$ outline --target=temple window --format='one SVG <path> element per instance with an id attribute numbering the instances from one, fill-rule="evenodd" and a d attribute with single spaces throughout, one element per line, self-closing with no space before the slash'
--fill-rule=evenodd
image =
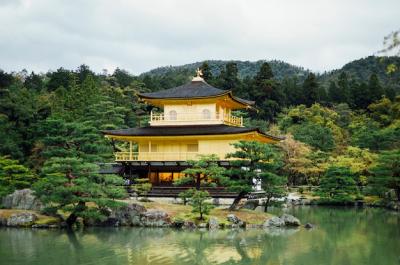
<path id="1" fill-rule="evenodd" d="M 206 109 L 203 109 L 202 113 L 203 119 L 211 119 L 211 114 L 210 110 Z"/>
<path id="2" fill-rule="evenodd" d="M 171 110 L 170 112 L 169 110 L 169 116 L 170 120 L 177 120 L 177 112 L 175 110 Z"/>

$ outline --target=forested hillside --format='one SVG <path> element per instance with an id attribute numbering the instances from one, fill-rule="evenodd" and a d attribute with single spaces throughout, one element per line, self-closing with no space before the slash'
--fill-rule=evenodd
<path id="1" fill-rule="evenodd" d="M 322 73 L 315 74 L 323 86 L 329 86 L 329 81 L 333 80 L 339 77 L 340 73 L 345 72 L 351 77 L 359 81 L 363 81 L 368 80 L 369 76 L 373 73 L 377 74 L 382 83 L 386 85 L 400 80 L 400 75 L 399 71 L 395 71 L 388 69 L 389 65 L 400 65 L 400 58 L 396 56 L 390 57 L 382 57 L 370 56 L 368 57 L 353 61 L 345 65 L 342 68 Z M 304 68 L 276 60 L 267 61 L 261 60 L 253 62 L 247 61 L 233 61 L 209 60 L 206 61 L 209 66 L 212 75 L 216 76 L 222 71 L 227 63 L 232 62 L 237 65 L 238 73 L 239 78 L 252 77 L 256 74 L 263 63 L 268 62 L 276 79 L 281 80 L 290 77 L 295 77 L 302 82 L 310 71 Z M 158 81 L 153 89 L 157 90 L 172 87 L 190 79 L 196 69 L 200 67 L 205 61 L 177 66 L 172 66 L 160 67 L 141 74 L 140 78 L 150 77 Z M 158 88 L 158 83 L 166 86 Z"/>
<path id="2" fill-rule="evenodd" d="M 293 76 L 304 77 L 309 71 L 301 67 L 295 66 L 282 61 L 274 60 L 269 61 L 261 60 L 253 62 L 247 61 L 234 61 L 212 60 L 208 60 L 207 62 L 213 75 L 218 75 L 228 62 L 232 62 L 236 64 L 238 69 L 238 74 L 239 78 L 252 77 L 256 74 L 263 63 L 266 62 L 270 65 L 274 74 L 277 79 L 282 79 L 287 76 Z M 174 66 L 160 67 L 141 74 L 141 76 L 149 75 L 153 77 L 158 76 L 174 75 L 185 74 L 190 77 L 196 69 L 200 67 L 204 62 L 205 61 L 199 62 L 178 66 Z"/>
<path id="3" fill-rule="evenodd" d="M 372 57 L 350 63 L 340 70 L 321 76 L 281 62 L 206 62 L 172 68 L 161 68 L 139 76 L 134 76 L 118 68 L 111 74 L 96 74 L 84 65 L 72 71 L 61 68 L 56 71 L 43 74 L 22 72 L 14 73 L 0 72 L 0 183 L 0 196 L 8 193 L 17 188 L 28 187 L 39 179 L 64 174 L 68 180 L 73 177 L 72 172 L 91 169 L 93 173 L 97 162 L 113 162 L 112 151 L 127 148 L 102 137 L 101 130 L 105 129 L 144 126 L 148 118 L 147 114 L 152 107 L 139 102 L 136 96 L 138 92 L 169 88 L 187 82 L 194 73 L 193 69 L 199 67 L 203 70 L 204 78 L 210 84 L 223 89 L 232 89 L 235 95 L 255 101 L 258 111 L 236 113 L 245 116 L 245 126 L 256 126 L 272 134 L 285 136 L 286 140 L 279 145 L 283 163 L 279 173 L 288 177 L 288 185 L 299 184 L 318 185 L 327 181 L 336 181 L 335 176 L 351 177 L 357 187 L 357 193 L 372 193 L 384 196 L 389 189 L 394 189 L 400 198 L 399 164 L 400 132 L 400 107 L 399 86 L 396 80 L 399 75 L 399 59 L 394 57 L 381 65 L 379 58 Z M 389 61 L 393 71 L 387 71 Z"/>

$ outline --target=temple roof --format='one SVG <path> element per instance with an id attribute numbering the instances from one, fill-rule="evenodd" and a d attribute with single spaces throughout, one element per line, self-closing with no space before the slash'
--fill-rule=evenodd
<path id="1" fill-rule="evenodd" d="M 167 136 L 208 135 L 235 134 L 247 133 L 252 132 L 256 132 L 266 137 L 270 138 L 274 140 L 282 140 L 282 138 L 266 134 L 262 132 L 257 128 L 251 128 L 239 127 L 223 125 L 189 125 L 187 126 L 164 126 L 160 127 L 152 126 L 135 128 L 112 130 L 106 130 L 102 131 L 105 135 L 120 136 Z"/>
<path id="2" fill-rule="evenodd" d="M 202 98 L 217 97 L 221 96 L 228 95 L 234 100 L 242 104 L 247 105 L 253 105 L 254 101 L 247 100 L 236 97 L 234 97 L 231 90 L 222 90 L 214 87 L 210 85 L 203 80 L 198 80 L 194 79 L 194 80 L 186 84 L 176 87 L 168 89 L 155 92 L 147 93 L 142 93 L 138 96 L 145 99 L 195 99 Z"/>

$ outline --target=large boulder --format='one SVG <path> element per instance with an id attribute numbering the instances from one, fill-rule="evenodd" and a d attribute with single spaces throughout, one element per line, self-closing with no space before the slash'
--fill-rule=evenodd
<path id="1" fill-rule="evenodd" d="M 11 215 L 7 220 L 7 226 L 14 227 L 24 226 L 24 227 L 28 226 L 32 226 L 34 223 L 38 218 L 35 214 L 27 212 L 19 212 L 21 213 L 16 213 Z"/>
<path id="2" fill-rule="evenodd" d="M 232 223 L 237 224 L 241 222 L 241 221 L 236 215 L 232 214 L 228 214 L 227 216 L 227 220 Z"/>
<path id="3" fill-rule="evenodd" d="M 264 228 L 269 227 L 280 227 L 285 226 L 285 224 L 284 220 L 278 217 L 275 216 L 265 221 L 263 225 Z"/>
<path id="4" fill-rule="evenodd" d="M 118 224 L 118 225 L 125 226 L 137 226 L 141 225 L 141 216 L 147 211 L 145 207 L 141 205 L 137 204 L 129 204 L 127 205 L 119 208 L 112 212 L 109 218 L 110 222 L 115 224 L 113 225 L 114 227 L 117 220 Z M 111 222 L 112 219 L 113 222 Z"/>
<path id="5" fill-rule="evenodd" d="M 300 220 L 293 216 L 288 214 L 284 214 L 279 218 L 283 220 L 286 226 L 299 226 L 301 225 Z"/>
<path id="6" fill-rule="evenodd" d="M 172 224 L 171 220 L 169 216 L 166 212 L 159 210 L 149 210 L 149 211 L 142 213 L 140 221 L 141 221 L 141 225 L 147 227 L 162 227 L 169 226 Z"/>
<path id="7" fill-rule="evenodd" d="M 228 214 L 227 216 L 227 220 L 232 223 L 231 228 L 236 228 L 245 226 L 245 223 L 235 215 L 233 214 Z"/>
<path id="8" fill-rule="evenodd" d="M 24 189 L 22 190 L 17 190 L 10 194 L 4 197 L 2 201 L 2 204 L 4 208 L 13 209 L 34 210 L 38 211 L 39 210 L 43 209 L 43 205 L 37 197 L 33 195 L 33 191 L 29 189 Z"/>

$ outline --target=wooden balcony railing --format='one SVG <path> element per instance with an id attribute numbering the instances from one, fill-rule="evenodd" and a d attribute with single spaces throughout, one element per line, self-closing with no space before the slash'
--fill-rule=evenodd
<path id="1" fill-rule="evenodd" d="M 155 113 L 151 112 L 150 117 L 150 125 L 168 125 L 173 124 L 180 125 L 178 124 L 188 123 L 192 122 L 196 124 L 225 124 L 243 127 L 243 117 L 238 117 L 231 115 L 222 115 L 219 113 L 210 113 L 206 114 L 202 113 L 176 113 L 176 115 L 166 115 L 163 113 Z"/>
<path id="2" fill-rule="evenodd" d="M 117 152 L 113 154 L 115 155 L 115 161 L 181 161 L 194 160 L 198 157 L 198 152 L 131 152 L 133 153 L 127 152 Z"/>

